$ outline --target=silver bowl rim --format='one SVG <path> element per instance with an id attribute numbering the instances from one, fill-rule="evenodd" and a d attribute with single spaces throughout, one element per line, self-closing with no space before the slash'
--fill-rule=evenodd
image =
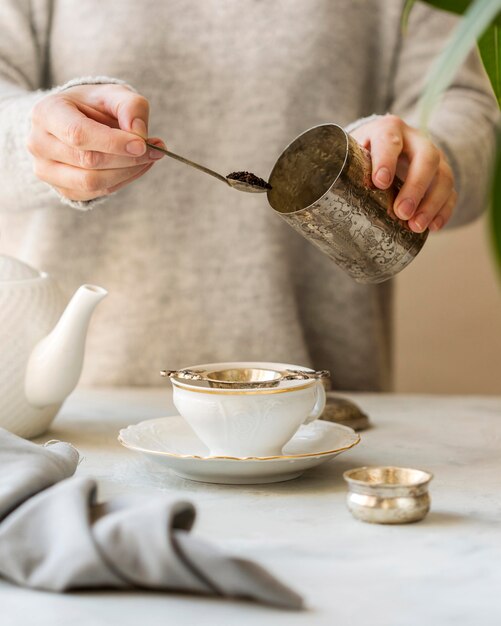
<path id="1" fill-rule="evenodd" d="M 299 139 L 313 131 L 329 127 L 337 130 L 336 132 L 341 131 L 345 138 L 346 145 L 345 148 L 345 154 L 342 165 L 338 172 L 327 189 L 315 200 L 307 206 L 282 214 L 289 215 L 295 215 L 303 211 L 306 212 L 328 195 L 329 191 L 335 187 L 346 168 L 349 154 L 349 141 L 348 134 L 344 128 L 338 124 L 332 123 L 325 123 L 312 126 L 299 134 L 285 147 L 277 158 L 268 178 L 271 189 L 267 189 L 267 198 L 270 205 L 273 210 L 278 213 L 283 213 L 271 204 L 270 195 L 273 191 L 273 186 L 270 181 L 271 181 L 280 162 L 285 155 Z"/>
<path id="2" fill-rule="evenodd" d="M 413 488 L 426 485 L 432 480 L 434 476 L 431 472 L 417 468 L 398 466 L 392 466 L 363 466 L 351 469 L 344 472 L 343 475 L 344 480 L 349 484 L 364 486 L 370 488 L 379 489 L 381 488 L 390 489 Z M 393 483 L 388 483 L 384 482 L 376 483 L 364 480 L 354 478 L 350 475 L 363 470 L 377 470 L 401 470 L 421 473 L 422 478 L 410 483 L 403 482 Z"/>

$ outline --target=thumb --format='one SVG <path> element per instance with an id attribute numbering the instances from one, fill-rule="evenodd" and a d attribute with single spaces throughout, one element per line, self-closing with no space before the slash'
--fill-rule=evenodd
<path id="1" fill-rule="evenodd" d="M 145 97 L 132 91 L 127 87 L 119 85 L 109 85 L 103 100 L 103 104 L 106 111 L 117 119 L 120 129 L 139 135 L 144 139 L 148 138 L 149 102 Z"/>

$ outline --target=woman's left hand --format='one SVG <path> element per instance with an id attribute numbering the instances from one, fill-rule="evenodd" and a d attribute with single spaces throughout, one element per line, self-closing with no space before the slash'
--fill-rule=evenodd
<path id="1" fill-rule="evenodd" d="M 388 189 L 396 174 L 405 182 L 395 200 L 394 211 L 399 218 L 407 220 L 410 228 L 415 232 L 421 233 L 428 228 L 432 231 L 438 231 L 449 221 L 457 200 L 452 169 L 447 162 L 444 153 L 419 131 L 406 124 L 402 119 L 393 115 L 385 115 L 354 130 L 351 134 L 361 145 L 370 151 L 372 159 L 372 178 L 374 185 L 380 189 Z"/>

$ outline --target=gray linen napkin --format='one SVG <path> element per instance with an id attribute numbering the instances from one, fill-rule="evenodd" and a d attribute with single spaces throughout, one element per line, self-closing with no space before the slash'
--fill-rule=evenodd
<path id="1" fill-rule="evenodd" d="M 96 482 L 90 478 L 72 477 L 78 463 L 78 452 L 69 444 L 58 442 L 40 446 L 0 429 L 0 576 L 20 585 L 54 591 L 99 588 L 142 588 L 200 593 L 225 597 L 246 598 L 285 608 L 300 609 L 303 605 L 301 597 L 254 562 L 229 556 L 189 532 L 195 520 L 195 509 L 189 502 L 173 501 L 163 496 L 151 497 L 120 497 L 104 503 L 96 502 Z"/>

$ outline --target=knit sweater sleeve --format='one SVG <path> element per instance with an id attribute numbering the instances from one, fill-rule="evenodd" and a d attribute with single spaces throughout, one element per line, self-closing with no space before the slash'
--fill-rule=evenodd
<path id="1" fill-rule="evenodd" d="M 86 77 L 75 79 L 64 85 L 53 87 L 46 84 L 46 63 L 51 4 L 50 0 L 1 0 L 0 5 L 0 190 L 0 211 L 8 212 L 41 208 L 56 205 L 62 201 L 74 208 L 87 209 L 98 201 L 84 202 L 73 202 L 63 198 L 49 185 L 39 180 L 33 172 L 33 161 L 26 144 L 30 130 L 30 116 L 33 106 L 45 96 L 75 85 L 102 83 L 122 83 L 123 81 L 108 77 Z"/>
<path id="2" fill-rule="evenodd" d="M 0 187 L 2 191 L 0 198 L 0 211 L 7 211 L 34 208 L 40 203 L 45 204 L 50 201 L 51 195 L 49 188 L 35 178 L 30 157 L 26 148 L 26 140 L 29 130 L 29 114 L 34 104 L 45 95 L 40 89 L 43 82 L 43 67 L 45 56 L 45 42 L 35 32 L 31 2 L 27 0 L 3 0 L 0 4 Z"/>
<path id="3" fill-rule="evenodd" d="M 458 192 L 458 203 L 448 226 L 457 226 L 475 219 L 486 208 L 488 184 L 495 151 L 496 126 L 499 122 L 499 109 L 479 55 L 475 49 L 468 57 L 446 92 L 431 118 L 429 128 L 432 139 L 445 153 L 454 172 L 455 186 Z M 431 8 L 421 3 L 416 3 L 411 13 L 407 34 L 401 37 L 395 56 L 394 70 L 391 74 L 387 109 L 378 113 L 390 112 L 399 116 L 412 126 L 418 127 L 419 123 L 416 105 L 423 90 L 426 77 L 431 65 L 439 55 L 458 19 L 451 14 Z M 353 122 L 346 130 L 351 131 L 375 116 Z"/>

